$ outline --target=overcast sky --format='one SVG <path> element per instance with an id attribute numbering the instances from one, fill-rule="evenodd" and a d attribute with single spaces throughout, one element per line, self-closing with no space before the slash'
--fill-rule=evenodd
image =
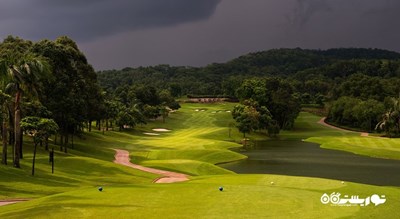
<path id="1" fill-rule="evenodd" d="M 68 35 L 76 41 L 91 63 L 97 70 L 114 69 L 162 64 L 201 66 L 215 62 L 224 62 L 246 53 L 277 48 L 318 48 L 323 49 L 335 47 L 367 47 L 388 49 L 400 52 L 400 0 L 395 0 L 0 0 L 0 37 L 5 38 L 8 34 L 36 41 L 45 38 L 52 40 L 61 35 Z"/>

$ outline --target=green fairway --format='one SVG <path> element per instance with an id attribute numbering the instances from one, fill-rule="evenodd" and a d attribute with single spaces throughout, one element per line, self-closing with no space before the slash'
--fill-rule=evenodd
<path id="1" fill-rule="evenodd" d="M 400 190 L 396 188 L 388 188 L 349 183 L 342 184 L 338 181 L 298 177 L 291 177 L 271 175 L 243 175 L 239 176 L 225 176 L 199 177 L 187 183 L 181 183 L 165 185 L 137 185 L 105 187 L 103 192 L 99 192 L 95 187 L 84 188 L 74 191 L 51 196 L 19 204 L 2 207 L 1 218 L 16 218 L 20 217 L 39 218 L 158 218 L 162 215 L 163 218 L 292 218 L 341 218 L 345 217 L 358 218 L 388 218 L 383 215 L 396 215 L 400 202 Z M 384 205 L 360 207 L 354 206 L 349 207 L 325 205 L 320 202 L 321 194 L 334 192 L 365 197 L 375 194 L 385 194 L 387 199 Z M 219 186 L 225 187 L 223 193 L 218 190 Z M 269 184 L 273 181 L 274 185 Z"/>
<path id="2" fill-rule="evenodd" d="M 94 186 L 116 184 L 137 183 L 141 184 L 151 182 L 156 176 L 156 175 L 123 167 L 109 162 L 96 159 L 79 156 L 66 156 L 58 152 L 56 155 L 55 173 L 51 175 L 51 166 L 48 162 L 48 158 L 44 154 L 40 154 L 36 161 L 36 174 L 33 178 L 30 174 L 31 172 L 31 154 L 27 154 L 23 160 L 21 169 L 15 169 L 11 167 L 0 165 L 0 199 L 21 198 L 35 198 L 62 192 L 69 191 L 85 186 Z"/>
<path id="3" fill-rule="evenodd" d="M 214 164 L 244 159 L 245 156 L 228 150 L 228 148 L 239 147 L 242 136 L 235 128 L 231 128 L 231 137 L 229 137 L 229 125 L 232 121 L 230 111 L 234 104 L 183 104 L 182 109 L 170 115 L 165 124 L 161 120 L 153 121 L 144 126 L 123 132 L 113 131 L 103 134 L 97 130 L 84 135 L 85 139 L 75 139 L 75 147 L 67 154 L 56 152 L 56 171 L 52 176 L 47 153 L 40 147 L 37 159 L 37 169 L 35 177 L 30 176 L 32 144 L 28 142 L 25 147 L 25 157 L 22 162 L 22 169 L 0 166 L 0 199 L 15 198 L 34 198 L 30 201 L 1 207 L 0 218 L 171 218 L 294 218 L 363 218 L 367 217 L 385 218 L 389 215 L 396 215 L 400 205 L 400 189 L 396 187 L 382 187 L 314 178 L 271 175 L 239 175 L 219 167 Z M 359 137 L 354 133 L 343 132 L 324 127 L 316 123 L 320 118 L 307 113 L 301 113 L 293 131 L 285 131 L 280 134 L 281 139 L 298 139 L 339 141 L 334 139 L 340 139 L 351 144 L 358 138 L 369 140 L 372 148 L 375 142 L 386 140 L 382 139 Z M 133 161 L 142 165 L 186 173 L 193 176 L 189 182 L 170 184 L 156 184 L 150 183 L 159 176 L 112 163 L 114 153 L 113 148 L 129 150 Z M 344 195 L 358 195 L 365 198 L 374 194 L 386 195 L 387 203 L 377 206 L 352 206 L 348 207 L 325 205 L 320 202 L 320 197 L 325 193 L 330 194 L 337 191 Z M 253 140 L 268 138 L 264 134 L 253 133 L 248 137 Z M 384 148 L 385 152 L 395 151 L 398 144 L 395 140 L 391 147 Z M 170 132 L 155 132 L 153 128 L 163 128 Z M 104 187 L 103 193 L 96 190 L 100 186 Z M 150 136 L 143 133 L 157 133 L 157 136 Z M 225 187 L 223 193 L 218 190 L 219 186 Z M 344 150 L 339 143 L 337 149 Z"/>
<path id="4" fill-rule="evenodd" d="M 68 154 L 58 151 L 58 146 L 55 146 L 55 175 L 51 174 L 51 166 L 48 161 L 48 152 L 39 147 L 36 162 L 36 174 L 33 178 L 30 174 L 31 168 L 33 146 L 30 138 L 25 138 L 24 151 L 25 157 L 21 161 L 22 169 L 11 168 L 11 163 L 7 166 L 0 165 L 0 199 L 25 198 L 34 198 L 69 191 L 84 186 L 114 185 L 125 184 L 141 184 L 151 182 L 159 176 L 120 166 L 111 162 L 114 158 L 114 148 L 128 149 L 132 151 L 134 161 L 139 160 L 145 165 L 187 173 L 193 175 L 226 174 L 232 174 L 232 172 L 216 166 L 213 164 L 246 158 L 242 155 L 230 151 L 226 148 L 241 146 L 234 141 L 240 141 L 240 135 L 232 128 L 232 135 L 236 138 L 229 138 L 227 127 L 217 127 L 215 123 L 228 124 L 231 118 L 230 114 L 225 111 L 232 108 L 232 104 L 205 105 L 187 104 L 181 111 L 171 115 L 166 124 L 161 121 L 155 121 L 146 126 L 125 132 L 112 131 L 104 133 L 94 130 L 90 133 L 86 133 L 82 139 L 75 137 L 74 149 L 68 148 Z M 146 136 L 142 132 L 151 132 L 151 128 L 161 127 L 173 130 L 169 133 L 163 133 L 158 137 Z M 209 107 L 207 111 L 196 113 L 195 108 L 200 107 Z M 210 110 L 219 109 L 224 111 L 215 115 Z M 197 124 L 189 129 L 187 128 L 197 120 Z M 213 140 L 205 135 L 214 136 Z M 217 121 L 216 115 L 221 117 Z"/>
<path id="5" fill-rule="evenodd" d="M 367 156 L 374 157 L 392 159 L 400 159 L 400 139 L 393 139 L 374 137 L 362 137 L 358 136 L 346 137 L 313 137 L 306 140 L 320 144 L 322 148 L 348 151 L 353 153 Z"/>
<path id="6" fill-rule="evenodd" d="M 233 108 L 233 104 L 219 103 L 221 104 L 185 104 L 183 108 L 169 117 L 166 124 L 159 120 L 153 123 L 145 129 L 142 129 L 142 133 L 151 132 L 153 128 L 164 128 L 172 131 L 169 132 L 158 132 L 159 136 L 145 136 L 132 142 L 132 145 L 128 147 L 134 162 L 147 166 L 164 169 L 177 171 L 193 175 L 228 174 L 233 172 L 231 172 L 213 165 L 215 164 L 244 159 L 246 156 L 227 150 L 227 149 L 241 146 L 236 142 L 240 142 L 241 136 L 233 126 L 231 129 L 231 137 L 229 137 L 229 125 L 232 121 L 230 110 Z M 255 134 L 253 138 L 262 138 L 262 136 Z"/>
<path id="7" fill-rule="evenodd" d="M 372 136 L 364 137 L 359 135 L 361 133 L 351 132 L 346 132 L 329 128 L 316 123 L 320 120 L 320 117 L 307 113 L 301 113 L 296 122 L 295 129 L 292 131 L 282 133 L 282 138 L 289 138 L 306 139 L 306 141 L 312 142 L 320 144 L 322 148 L 340 150 L 351 152 L 357 154 L 373 157 L 393 159 L 400 159 L 400 139 L 394 139 Z"/>
<path id="8" fill-rule="evenodd" d="M 285 139 L 305 139 L 311 137 L 316 137 L 335 136 L 339 137 L 346 136 L 359 136 L 359 133 L 351 132 L 345 132 L 340 130 L 334 129 L 318 124 L 318 122 L 322 117 L 305 112 L 301 112 L 296 120 L 293 130 L 287 131 L 282 131 L 279 137 Z"/>

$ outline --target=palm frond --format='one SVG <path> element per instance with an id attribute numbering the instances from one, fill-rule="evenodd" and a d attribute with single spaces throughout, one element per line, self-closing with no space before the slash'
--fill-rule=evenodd
<path id="1" fill-rule="evenodd" d="M 16 92 L 17 90 L 17 86 L 16 84 L 11 82 L 12 83 L 8 83 L 5 88 L 5 92 L 8 94 L 12 94 Z"/>

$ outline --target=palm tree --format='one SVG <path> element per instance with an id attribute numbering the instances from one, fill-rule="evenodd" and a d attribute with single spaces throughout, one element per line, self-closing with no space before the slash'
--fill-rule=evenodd
<path id="1" fill-rule="evenodd" d="M 387 136 L 392 137 L 396 137 L 400 135 L 400 97 L 398 98 L 392 98 L 392 105 L 391 107 L 386 113 L 382 115 L 382 117 L 381 121 L 377 124 L 375 129 L 378 129 L 385 130 Z"/>
<path id="2" fill-rule="evenodd" d="M 37 93 L 38 83 L 41 78 L 50 72 L 50 67 L 46 60 L 31 53 L 26 53 L 17 57 L 13 56 L 9 56 L 0 60 L 0 74 L 7 76 L 9 82 L 7 85 L 6 90 L 12 91 L 15 97 L 14 102 L 14 129 L 15 133 L 14 156 L 14 167 L 20 168 L 20 164 L 19 160 L 22 153 L 22 134 L 20 125 L 21 117 L 21 107 L 20 105 L 23 94 L 28 94 L 37 97 Z"/>
<path id="3" fill-rule="evenodd" d="M 4 91 L 0 90 L 0 103 L 2 118 L 2 138 L 3 148 L 2 159 L 1 163 L 5 165 L 7 165 L 7 148 L 8 144 L 7 139 L 7 125 L 8 109 L 8 105 L 10 97 L 10 96 L 2 92 Z"/>

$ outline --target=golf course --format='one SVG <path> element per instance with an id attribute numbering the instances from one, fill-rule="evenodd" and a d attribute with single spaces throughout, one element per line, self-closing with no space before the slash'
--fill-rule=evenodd
<path id="1" fill-rule="evenodd" d="M 249 139 L 247 149 L 242 148 L 243 134 L 231 125 L 233 121 L 231 112 L 236 104 L 221 102 L 217 103 L 181 103 L 182 108 L 169 114 L 165 121 L 157 119 L 131 129 L 106 131 L 92 130 L 75 139 L 73 148 L 68 148 L 68 154 L 59 151 L 58 145 L 49 145 L 55 148 L 55 169 L 52 175 L 47 151 L 42 147 L 37 147 L 35 176 L 30 176 L 33 146 L 32 137 L 24 136 L 24 158 L 19 169 L 0 165 L 0 201 L 27 200 L 13 204 L 0 206 L 0 218 L 188 218 L 397 218 L 400 207 L 400 184 L 397 176 L 400 157 L 400 139 L 392 139 L 374 136 L 361 136 L 360 133 L 337 130 L 318 124 L 321 117 L 301 111 L 291 131 L 283 131 L 276 137 L 270 138 L 263 132 L 252 132 L 245 137 Z M 321 203 L 321 195 L 335 193 L 351 196 L 358 196 L 363 199 L 373 195 L 385 195 L 386 202 L 376 206 L 372 204 L 367 206 L 337 206 Z M 127 153 L 124 162 L 116 162 L 116 150 L 129 151 L 130 165 Z M 156 180 L 170 177 L 179 179 L 162 182 Z M 319 173 L 311 170 L 317 166 L 325 167 Z M 237 165 L 255 160 L 252 164 Z M 373 181 L 374 177 L 387 179 Z M 343 172 L 350 177 L 341 176 Z M 373 166 L 381 167 L 374 170 Z"/>

